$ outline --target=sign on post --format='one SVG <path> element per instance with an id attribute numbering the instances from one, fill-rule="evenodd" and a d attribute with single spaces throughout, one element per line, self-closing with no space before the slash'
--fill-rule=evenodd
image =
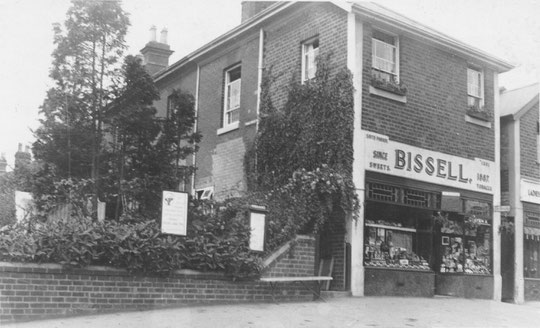
<path id="1" fill-rule="evenodd" d="M 251 231 L 249 245 L 250 249 L 256 251 L 264 252 L 265 230 L 265 216 L 266 210 L 264 207 L 256 206 L 250 206 L 250 227 Z"/>
<path id="2" fill-rule="evenodd" d="M 188 202 L 188 194 L 184 192 L 163 191 L 162 202 L 161 232 L 169 234 L 181 235 L 185 236 L 187 233 L 187 224 Z"/>

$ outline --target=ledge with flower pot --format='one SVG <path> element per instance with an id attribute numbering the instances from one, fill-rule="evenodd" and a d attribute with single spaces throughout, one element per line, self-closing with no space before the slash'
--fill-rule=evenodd
<path id="1" fill-rule="evenodd" d="M 407 95 L 407 89 L 402 83 L 398 83 L 381 79 L 372 76 L 370 87 L 369 85 L 369 93 L 378 96 L 382 97 L 399 102 L 403 103 L 407 103 L 406 93 Z"/>
<path id="2" fill-rule="evenodd" d="M 467 109 L 465 119 L 466 122 L 474 124 L 488 128 L 491 128 L 492 125 L 490 119 L 491 121 L 491 116 L 489 112 L 487 112 L 484 108 L 474 107 L 476 106 L 471 106 Z"/>

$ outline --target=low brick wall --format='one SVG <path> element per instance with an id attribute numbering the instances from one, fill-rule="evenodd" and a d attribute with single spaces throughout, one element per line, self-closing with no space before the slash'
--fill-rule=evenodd
<path id="1" fill-rule="evenodd" d="M 262 276 L 269 277 L 296 276 L 311 276 L 315 275 L 315 238 L 310 236 L 297 236 L 295 240 L 284 245 L 265 260 L 263 272 Z"/>
<path id="2" fill-rule="evenodd" d="M 273 302 L 269 284 L 257 280 L 245 281 L 235 281 L 221 274 L 181 270 L 169 277 L 148 277 L 131 275 L 124 270 L 101 267 L 90 267 L 83 269 L 67 269 L 55 264 L 28 264 L 0 262 L 0 323 L 18 320 L 28 320 L 80 314 L 93 314 L 103 312 L 150 309 L 192 304 L 264 302 Z M 293 275 L 300 270 L 304 274 L 303 268 L 314 267 L 314 258 L 305 254 L 314 252 L 312 238 L 299 237 L 295 251 L 284 256 L 277 256 L 270 264 L 266 276 L 274 269 L 285 275 Z M 279 301 L 308 301 L 312 299 L 312 293 L 300 284 L 289 283 L 281 287 L 275 298 Z M 286 260 L 286 264 L 279 263 Z"/>

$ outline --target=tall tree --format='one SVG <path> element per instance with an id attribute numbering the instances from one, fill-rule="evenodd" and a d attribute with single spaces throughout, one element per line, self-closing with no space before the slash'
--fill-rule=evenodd
<path id="1" fill-rule="evenodd" d="M 49 90 L 41 108 L 42 119 L 41 125 L 36 132 L 37 140 L 34 145 L 34 152 L 36 159 L 55 165 L 58 178 L 91 178 L 93 182 L 93 203 L 94 213 L 97 206 L 97 198 L 100 193 L 100 158 L 103 152 L 104 136 L 103 125 L 105 108 L 111 97 L 112 87 L 121 65 L 122 54 L 126 47 L 125 37 L 129 23 L 128 15 L 122 9 L 118 1 L 102 1 L 72 0 L 72 5 L 68 11 L 64 27 L 57 23 L 54 28 L 56 48 L 53 53 L 53 62 L 50 75 L 55 82 L 54 87 Z"/>
<path id="2" fill-rule="evenodd" d="M 202 136 L 192 131 L 195 121 L 194 99 L 191 95 L 178 90 L 173 91 L 169 99 L 171 105 L 168 117 L 157 118 L 155 109 L 152 105 L 155 100 L 159 99 L 159 94 L 151 77 L 142 65 L 139 58 L 128 56 L 125 60 L 122 71 L 122 80 L 117 91 L 117 96 L 106 112 L 106 124 L 112 136 L 109 149 L 111 148 L 109 172 L 113 172 L 109 177 L 109 194 L 112 199 L 115 195 L 131 204 L 137 204 L 136 211 L 146 217 L 155 215 L 158 211 L 161 203 L 161 191 L 165 189 L 177 189 L 180 181 L 185 180 L 195 169 L 189 165 L 181 165 L 180 161 L 197 150 L 197 144 Z M 121 203 L 117 201 L 114 216 L 118 217 Z"/>

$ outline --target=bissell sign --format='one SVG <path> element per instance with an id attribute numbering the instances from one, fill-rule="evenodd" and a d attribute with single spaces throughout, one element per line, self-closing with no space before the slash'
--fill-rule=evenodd
<path id="1" fill-rule="evenodd" d="M 494 189 L 495 166 L 494 162 L 481 159 L 468 159 L 432 151 L 392 141 L 386 136 L 370 132 L 364 132 L 366 147 L 365 160 L 366 170 L 423 181 L 446 186 L 492 194 Z"/>
<path id="2" fill-rule="evenodd" d="M 521 182 L 521 201 L 533 203 L 538 204 L 540 204 L 540 184 L 536 182 L 524 179 L 522 179 Z"/>

